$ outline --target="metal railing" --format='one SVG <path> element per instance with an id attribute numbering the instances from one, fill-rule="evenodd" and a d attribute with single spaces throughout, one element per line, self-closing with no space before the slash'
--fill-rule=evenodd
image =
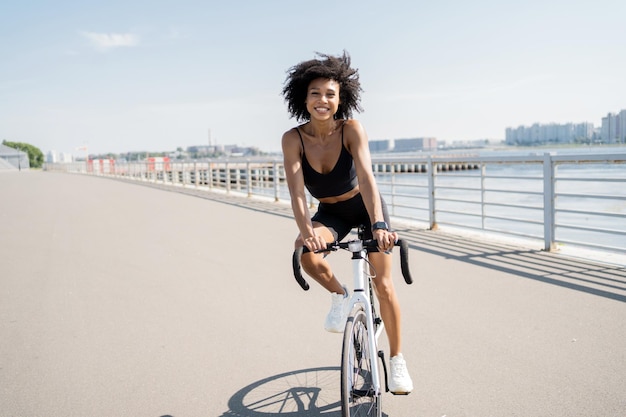
<path id="1" fill-rule="evenodd" d="M 430 228 L 447 226 L 543 240 L 545 250 L 554 250 L 556 246 L 566 244 L 622 252 L 626 250 L 626 165 L 626 154 L 614 155 L 545 155 L 500 157 L 430 158 L 420 162 L 426 166 L 425 175 L 409 177 L 392 173 L 378 174 L 377 181 L 388 201 L 392 216 L 410 220 L 417 220 L 427 223 Z M 385 161 L 385 165 L 396 167 L 407 161 L 393 159 Z"/>
<path id="2" fill-rule="evenodd" d="M 457 228 L 526 238 L 542 241 L 545 250 L 553 251 L 559 245 L 571 245 L 626 253 L 626 154 L 556 155 L 546 153 L 542 155 L 518 156 L 460 157 L 437 156 L 413 157 L 373 157 L 373 168 L 380 190 L 386 201 L 392 217 L 423 225 L 431 229 L 442 227 Z M 108 176 L 216 191 L 269 198 L 278 201 L 289 201 L 282 159 L 228 160 L 216 159 L 199 162 L 133 162 L 95 161 L 91 163 L 49 164 L 44 169 Z"/>

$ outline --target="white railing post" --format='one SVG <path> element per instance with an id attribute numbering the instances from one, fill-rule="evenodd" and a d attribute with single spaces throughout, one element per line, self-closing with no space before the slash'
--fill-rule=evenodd
<path id="1" fill-rule="evenodd" d="M 486 202 L 485 203 L 486 191 L 485 183 L 486 175 L 486 164 L 482 163 L 480 164 L 481 183 L 481 226 L 484 231 L 486 224 L 485 220 L 486 218 L 486 208 L 485 210 Z"/>
<path id="2" fill-rule="evenodd" d="M 210 190 L 214 189 L 213 188 L 214 177 L 213 170 L 213 164 L 209 159 L 208 161 L 207 178 L 209 189 Z"/>
<path id="3" fill-rule="evenodd" d="M 392 211 L 390 214 L 395 217 L 396 197 L 395 199 L 396 193 L 396 174 L 397 168 L 395 164 L 391 163 L 391 205 Z"/>
<path id="4" fill-rule="evenodd" d="M 230 193 L 231 189 L 231 177 L 229 164 L 228 160 L 225 164 L 225 185 L 227 193 Z"/>
<path id="5" fill-rule="evenodd" d="M 279 184 L 280 180 L 280 176 L 278 170 L 278 163 L 275 159 L 273 162 L 273 172 L 274 190 L 274 194 L 275 202 L 278 202 L 280 199 L 280 194 L 279 196 L 280 190 Z"/>
<path id="6" fill-rule="evenodd" d="M 239 165 L 238 162 L 235 166 L 236 171 L 235 172 L 235 187 L 236 191 L 241 191 L 241 170 Z"/>
<path id="7" fill-rule="evenodd" d="M 544 211 L 544 250 L 549 251 L 553 251 L 555 248 L 555 205 L 554 180 L 555 168 L 550 153 L 544 153 L 543 164 L 543 189 Z"/>
<path id="8" fill-rule="evenodd" d="M 252 187 L 251 183 L 252 181 L 251 164 L 250 160 L 246 160 L 246 185 L 247 195 L 248 197 L 252 197 Z"/>
<path id="9" fill-rule="evenodd" d="M 435 185 L 436 167 L 433 161 L 432 156 L 429 156 L 427 162 L 428 187 L 429 223 L 429 228 L 434 231 L 437 227 L 436 213 L 435 198 Z"/>

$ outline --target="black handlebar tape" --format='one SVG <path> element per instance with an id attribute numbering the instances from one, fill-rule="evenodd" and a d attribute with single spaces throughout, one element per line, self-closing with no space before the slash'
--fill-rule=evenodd
<path id="1" fill-rule="evenodd" d="M 294 252 L 292 258 L 292 264 L 293 268 L 294 276 L 299 285 L 306 291 L 310 289 L 309 285 L 303 276 L 301 270 L 301 258 L 303 251 L 303 247 L 298 247 Z"/>
<path id="2" fill-rule="evenodd" d="M 400 247 L 400 258 L 401 268 L 402 274 L 406 283 L 410 285 L 413 281 L 409 268 L 409 261 L 408 257 L 409 251 L 408 242 L 402 240 L 398 240 L 397 245 L 401 246 Z"/>

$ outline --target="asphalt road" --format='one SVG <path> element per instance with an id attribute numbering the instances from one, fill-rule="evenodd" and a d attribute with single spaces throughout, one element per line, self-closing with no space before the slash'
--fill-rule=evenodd
<path id="1" fill-rule="evenodd" d="M 292 279 L 290 260 L 296 227 L 287 205 L 191 190 L 168 191 L 154 187 L 94 177 L 32 171 L 0 172 L 0 417 L 101 417 L 339 416 L 339 369 L 341 336 L 324 332 L 323 321 L 331 300 L 318 285 L 304 293 Z M 396 282 L 404 317 L 404 351 L 416 390 L 408 397 L 384 396 L 383 405 L 387 417 L 626 416 L 626 272 L 623 266 L 595 263 L 505 244 L 400 227 L 401 235 L 412 243 L 411 266 L 416 283 L 406 287 L 398 272 Z M 340 278 L 350 279 L 349 257 L 334 253 L 330 258 Z"/>

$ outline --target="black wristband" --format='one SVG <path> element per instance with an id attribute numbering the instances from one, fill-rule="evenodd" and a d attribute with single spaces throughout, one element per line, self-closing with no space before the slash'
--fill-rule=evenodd
<path id="1" fill-rule="evenodd" d="M 382 230 L 380 229 L 387 231 L 389 230 L 388 224 L 387 223 L 383 221 L 384 222 L 375 222 L 372 226 L 372 231 L 378 230 Z"/>

